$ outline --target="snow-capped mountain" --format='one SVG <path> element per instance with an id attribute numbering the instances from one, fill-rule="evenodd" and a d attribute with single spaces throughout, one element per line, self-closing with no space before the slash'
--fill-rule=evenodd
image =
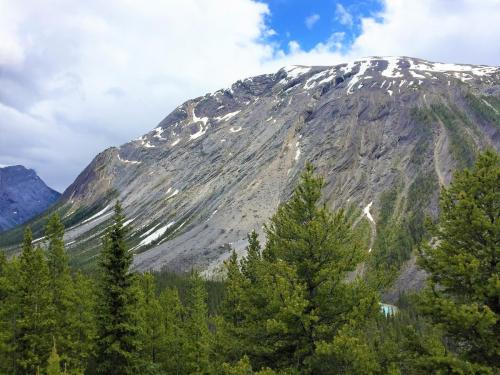
<path id="1" fill-rule="evenodd" d="M 327 204 L 333 208 L 345 207 L 354 225 L 366 233 L 367 251 L 382 262 L 394 262 L 407 270 L 401 277 L 412 277 L 411 247 L 417 241 L 423 214 L 436 214 L 439 185 L 449 183 L 454 169 L 471 165 L 478 150 L 488 147 L 500 149 L 500 71 L 498 67 L 445 64 L 404 57 L 371 57 L 335 66 L 289 66 L 275 73 L 244 79 L 225 89 L 185 102 L 174 110 L 152 132 L 121 146 L 108 149 L 99 154 L 64 193 L 58 208 L 71 228 L 67 235 L 70 250 L 80 264 L 91 263 L 100 245 L 100 238 L 110 219 L 114 200 L 120 197 L 125 208 L 130 228 L 129 242 L 136 253 L 134 266 L 141 270 L 166 266 L 176 269 L 200 268 L 211 269 L 228 256 L 230 247 L 243 250 L 247 232 L 255 229 L 262 233 L 262 225 L 288 197 L 307 161 L 312 162 L 326 179 L 325 195 Z M 390 233 L 390 228 L 400 228 L 407 236 L 399 241 Z"/>

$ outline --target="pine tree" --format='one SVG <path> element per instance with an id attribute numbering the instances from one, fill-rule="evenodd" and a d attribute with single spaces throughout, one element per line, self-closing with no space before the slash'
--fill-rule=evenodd
<path id="1" fill-rule="evenodd" d="M 50 349 L 50 343 L 52 339 L 51 333 L 54 326 L 52 300 L 49 288 L 49 273 L 43 250 L 39 248 L 34 248 L 32 241 L 32 234 L 30 228 L 26 228 L 25 233 L 22 252 L 20 258 L 19 283 L 18 287 L 19 317 L 17 321 L 17 332 L 16 349 L 19 367 L 26 372 L 35 372 L 40 366 L 44 368 Z"/>
<path id="2" fill-rule="evenodd" d="M 64 298 L 64 290 L 63 283 L 67 283 L 70 277 L 68 258 L 65 250 L 64 241 L 64 226 L 61 221 L 59 216 L 56 212 L 49 219 L 45 229 L 45 236 L 48 241 L 47 252 L 47 262 L 49 269 L 51 278 L 50 281 L 50 286 L 53 291 L 54 297 L 54 303 L 59 306 Z"/>
<path id="3" fill-rule="evenodd" d="M 140 305 L 141 325 L 141 331 L 140 331 L 142 346 L 142 351 L 141 356 L 145 366 L 149 368 L 153 368 L 159 365 L 160 359 L 165 349 L 164 347 L 165 327 L 162 321 L 162 311 L 160 303 L 156 295 L 156 286 L 154 277 L 152 273 L 147 273 L 141 276 L 140 283 L 141 288 L 139 307 Z"/>
<path id="4" fill-rule="evenodd" d="M 240 343 L 255 369 L 271 368 L 275 370 L 296 371 L 303 373 L 329 373 L 336 362 L 345 359 L 338 356 L 349 347 L 359 353 L 364 347 L 356 335 L 367 321 L 378 314 L 378 295 L 359 279 L 352 282 L 346 282 L 348 273 L 354 271 L 357 265 L 366 255 L 357 242 L 342 212 L 331 213 L 321 202 L 322 179 L 314 175 L 313 167 L 309 164 L 289 201 L 280 206 L 266 227 L 267 241 L 261 255 L 256 235 L 252 234 L 249 239 L 248 255 L 237 268 L 234 259 L 229 262 L 226 297 L 223 308 L 224 323 L 230 327 L 225 331 Z M 356 369 L 376 369 L 371 357 L 359 355 L 348 359 L 356 361 L 345 373 L 355 373 Z M 232 306 L 236 312 L 227 311 Z M 227 359 L 234 363 L 234 358 Z"/>
<path id="5" fill-rule="evenodd" d="M 63 373 L 61 370 L 61 360 L 57 352 L 56 345 L 54 339 L 54 342 L 51 353 L 48 359 L 47 366 L 47 375 L 62 375 Z"/>
<path id="6" fill-rule="evenodd" d="M 162 345 L 163 349 L 159 354 L 159 361 L 162 369 L 165 373 L 180 374 L 187 373 L 187 362 L 184 348 L 187 347 L 187 336 L 183 320 L 184 310 L 180 300 L 178 290 L 176 289 L 166 289 L 160 294 L 159 301 L 161 309 L 161 313 L 159 319 L 162 323 L 164 335 L 162 338 Z"/>
<path id="7" fill-rule="evenodd" d="M 261 247 L 259 242 L 257 233 L 253 230 L 248 236 L 248 241 L 249 243 L 246 249 L 246 257 L 242 259 L 241 264 L 241 269 L 246 278 L 254 282 L 256 281 L 257 268 L 261 260 Z"/>
<path id="8" fill-rule="evenodd" d="M 45 231 L 45 236 L 48 241 L 46 254 L 50 278 L 49 279 L 49 285 L 52 296 L 52 303 L 54 307 L 54 319 L 56 323 L 53 333 L 54 338 L 58 343 L 61 354 L 61 359 L 63 363 L 70 363 L 70 367 L 74 366 L 71 350 L 72 342 L 75 338 L 73 332 L 72 322 L 74 318 L 72 304 L 74 289 L 73 282 L 70 273 L 68 258 L 65 250 L 64 241 L 64 227 L 60 219 L 58 214 L 53 214 L 49 219 Z"/>
<path id="9" fill-rule="evenodd" d="M 184 352 L 186 359 L 187 371 L 191 374 L 204 374 L 209 371 L 210 337 L 210 333 L 208 329 L 208 319 L 207 294 L 204 283 L 200 276 L 197 272 L 193 271 L 189 279 L 189 286 L 186 295 L 185 319 L 184 326 L 187 338 L 185 345 Z"/>
<path id="10" fill-rule="evenodd" d="M 248 307 L 243 305 L 244 295 L 244 288 L 247 281 L 241 271 L 236 253 L 233 251 L 229 259 L 224 264 L 226 273 L 224 298 L 221 307 L 220 316 L 216 317 L 216 324 L 217 328 L 215 338 L 214 346 L 215 362 L 220 363 L 228 362 L 235 363 L 242 357 L 248 348 L 243 339 L 245 337 L 241 332 L 247 328 L 244 320 L 248 315 Z"/>
<path id="11" fill-rule="evenodd" d="M 89 278 L 78 272 L 73 279 L 73 293 L 71 293 L 71 300 L 70 325 L 71 339 L 69 343 L 68 352 L 69 361 L 68 366 L 73 371 L 78 370 L 83 372 L 87 366 L 89 360 L 94 354 L 96 335 L 96 297 L 95 293 L 96 289 L 95 280 Z"/>
<path id="12" fill-rule="evenodd" d="M 100 280 L 97 322 L 98 330 L 97 334 L 96 363 L 98 373 L 109 375 L 121 375 L 134 374 L 138 365 L 137 354 L 140 346 L 138 341 L 137 292 L 135 286 L 135 275 L 129 270 L 132 263 L 132 254 L 127 250 L 125 242 L 126 230 L 123 225 L 124 218 L 121 206 L 117 201 L 115 208 L 113 222 L 105 237 L 100 262 Z"/>
<path id="13" fill-rule="evenodd" d="M 13 320 L 15 321 L 15 302 L 13 299 L 13 290 L 14 284 L 11 277 L 9 277 L 12 273 L 10 269 L 12 264 L 7 261 L 6 257 L 2 251 L 0 251 L 0 373 L 10 373 L 14 372 L 14 365 L 13 354 L 14 350 L 13 339 L 15 336 Z"/>
<path id="14" fill-rule="evenodd" d="M 432 233 L 434 237 L 433 244 L 426 245 L 421 253 L 420 264 L 429 274 L 428 287 L 421 300 L 422 310 L 436 324 L 444 331 L 447 345 L 460 359 L 467 361 L 479 368 L 486 366 L 494 373 L 500 372 L 500 185 L 500 156 L 492 151 L 487 151 L 478 157 L 476 164 L 472 169 L 456 173 L 450 186 L 442 191 L 440 199 L 440 213 L 438 222 Z M 433 358 L 449 368 L 458 366 L 456 359 L 448 357 L 451 364 L 445 364 L 446 358 Z"/>

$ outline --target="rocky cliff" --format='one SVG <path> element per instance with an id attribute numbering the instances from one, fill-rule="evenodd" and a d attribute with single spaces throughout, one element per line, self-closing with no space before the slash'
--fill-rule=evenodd
<path id="1" fill-rule="evenodd" d="M 34 170 L 18 165 L 0 168 L 0 231 L 7 230 L 23 223 L 43 212 L 57 200 L 60 195 L 59 193 L 49 188 L 38 176 Z"/>
<path id="2" fill-rule="evenodd" d="M 180 271 L 196 266 L 211 271 L 227 256 L 231 247 L 241 251 L 245 245 L 246 233 L 254 229 L 262 233 L 262 225 L 288 197 L 307 161 L 312 162 L 326 181 L 325 201 L 332 209 L 344 208 L 356 229 L 364 239 L 374 267 L 389 266 L 403 270 L 398 280 L 406 285 L 420 275 L 412 264 L 412 249 L 423 234 L 422 224 L 424 215 L 436 215 L 439 186 L 449 182 L 455 169 L 470 166 L 477 151 L 488 147 L 500 150 L 500 69 L 496 67 L 444 64 L 404 57 L 372 57 L 334 66 L 289 66 L 275 73 L 250 78 L 236 82 L 230 87 L 183 103 L 147 134 L 124 145 L 106 150 L 96 157 L 62 196 L 59 209 L 70 227 L 66 240 L 77 264 L 84 265 L 92 263 L 100 245 L 100 239 L 110 219 L 114 200 L 120 198 L 125 208 L 130 229 L 128 240 L 135 253 L 135 267 L 140 270 L 157 269 L 166 266 Z"/>

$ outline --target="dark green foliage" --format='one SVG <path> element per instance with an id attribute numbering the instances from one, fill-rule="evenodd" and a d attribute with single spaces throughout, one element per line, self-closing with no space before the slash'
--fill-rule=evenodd
<path id="1" fill-rule="evenodd" d="M 8 262 L 3 252 L 0 252 L 0 373 L 7 373 L 16 368 L 15 342 L 17 338 L 15 332 L 17 325 L 18 310 L 17 299 L 14 297 L 16 293 L 16 285 L 12 282 L 19 272 L 17 261 Z"/>
<path id="2" fill-rule="evenodd" d="M 19 284 L 16 298 L 18 307 L 18 315 L 16 321 L 16 341 L 15 348 L 18 366 L 21 371 L 33 373 L 40 367 L 44 367 L 50 352 L 52 340 L 52 331 L 55 323 L 53 319 L 54 311 L 51 301 L 49 271 L 42 249 L 33 247 L 31 230 L 26 228 L 22 252 L 19 259 Z"/>
<path id="3" fill-rule="evenodd" d="M 450 349 L 464 361 L 470 362 L 472 366 L 489 366 L 493 374 L 500 371 L 500 215 L 500 159 L 497 153 L 487 151 L 479 157 L 473 169 L 456 173 L 452 184 L 442 191 L 439 220 L 433 231 L 434 242 L 424 247 L 419 263 L 430 275 L 428 289 L 422 296 L 422 311 L 432 319 L 444 331 Z"/>
<path id="4" fill-rule="evenodd" d="M 483 96 L 485 95 L 479 97 L 471 93 L 468 93 L 465 98 L 467 103 L 474 112 L 481 120 L 495 125 L 500 127 L 500 101 L 496 97 L 490 96 Z"/>
<path id="5" fill-rule="evenodd" d="M 154 273 L 153 272 L 157 294 L 166 289 L 175 289 L 178 291 L 181 301 L 185 302 L 187 297 L 186 295 L 189 285 L 190 273 L 180 273 L 172 272 L 167 269 L 162 270 Z M 210 316 L 216 315 L 219 311 L 219 307 L 222 302 L 224 291 L 224 284 L 221 280 L 213 279 L 208 279 L 204 281 L 207 294 L 208 311 Z"/>
<path id="6" fill-rule="evenodd" d="M 457 109 L 452 110 L 442 104 L 433 104 L 431 108 L 436 118 L 442 122 L 448 133 L 451 142 L 450 145 L 450 151 L 453 157 L 458 164 L 459 168 L 469 167 L 474 163 L 475 147 L 473 142 L 471 139 L 463 129 L 468 124 L 464 122 L 464 115 L 460 115 L 460 111 Z"/>
<path id="7" fill-rule="evenodd" d="M 206 301 L 207 295 L 203 281 L 197 272 L 193 272 L 189 280 L 185 310 L 185 316 L 184 329 L 188 339 L 186 341 L 183 349 L 186 363 L 186 373 L 193 374 L 206 374 L 209 370 L 210 365 L 209 361 L 210 347 L 211 342 L 210 333 L 208 329 L 208 313 Z"/>
<path id="8" fill-rule="evenodd" d="M 430 111 L 419 108 L 413 108 L 410 113 L 411 116 L 414 120 L 414 124 L 411 131 L 414 133 L 414 137 L 418 139 L 418 141 L 411 155 L 410 161 L 414 166 L 419 167 L 423 165 L 428 157 L 429 153 L 432 148 L 433 130 L 436 121 L 434 116 Z"/>
<path id="9" fill-rule="evenodd" d="M 424 221 L 427 211 L 426 209 L 433 200 L 437 199 L 436 194 L 438 187 L 437 178 L 433 172 L 426 175 L 419 174 L 411 184 L 404 200 L 405 205 L 403 209 L 397 207 L 401 187 L 397 185 L 392 189 L 382 194 L 380 202 L 380 213 L 377 223 L 377 235 L 374 246 L 373 256 L 370 261 L 376 271 L 380 269 L 385 279 L 385 284 L 389 284 L 403 263 L 409 259 L 414 249 L 426 236 Z M 393 272 L 391 276 L 387 271 L 389 267 Z"/>
<path id="10" fill-rule="evenodd" d="M 69 348 L 71 345 L 71 337 L 73 330 L 71 323 L 71 304 L 73 289 L 72 280 L 70 275 L 67 256 L 64 247 L 64 227 L 58 215 L 54 214 L 50 218 L 46 227 L 45 235 L 48 242 L 47 251 L 47 262 L 49 274 L 49 287 L 52 294 L 52 304 L 54 312 L 54 319 L 57 323 L 54 327 L 52 333 L 53 337 L 58 343 L 63 353 L 69 352 Z M 66 363 L 69 359 L 67 354 L 63 359 Z"/>
<path id="11" fill-rule="evenodd" d="M 323 180 L 313 175 L 313 168 L 309 165 L 291 199 L 280 207 L 266 228 L 267 241 L 262 253 L 255 234 L 249 235 L 248 255 L 239 265 L 234 254 L 227 264 L 227 287 L 218 341 L 226 354 L 224 360 L 234 363 L 246 353 L 254 369 L 270 368 L 278 370 L 320 374 L 331 372 L 332 367 L 344 362 L 346 374 L 360 371 L 373 372 L 377 365 L 357 335 L 369 317 L 378 314 L 377 297 L 359 278 L 349 283 L 345 279 L 365 257 L 367 250 L 362 250 L 351 231 L 342 211 L 333 214 L 320 203 Z"/>
<path id="12" fill-rule="evenodd" d="M 62 375 L 63 373 L 61 370 L 60 358 L 57 352 L 55 341 L 50 355 L 48 359 L 47 368 L 47 375 Z"/>
<path id="13" fill-rule="evenodd" d="M 385 316 L 379 312 L 377 287 L 382 289 L 392 277 L 391 265 L 396 268 L 409 257 L 411 250 L 422 241 L 430 238 L 424 230 L 424 207 L 428 207 L 438 183 L 433 173 L 417 175 L 402 198 L 402 183 L 382 195 L 377 220 L 378 235 L 372 254 L 366 252 L 371 228 L 367 220 L 361 220 L 353 231 L 351 226 L 361 213 L 353 209 L 348 219 L 341 210 L 333 214 L 321 202 L 322 179 L 315 176 L 310 165 L 289 201 L 281 205 L 265 229 L 267 240 L 262 246 L 255 231 L 248 235 L 247 255 L 239 261 L 234 251 L 227 262 L 225 280 L 203 280 L 197 272 L 181 275 L 166 271 L 137 275 L 130 271 L 132 256 L 125 244 L 126 233 L 121 207 L 117 204 L 112 226 L 106 231 L 98 275 L 94 278 L 71 273 L 63 243 L 64 227 L 56 214 L 50 218 L 46 227 L 47 251 L 34 247 L 31 232 L 27 229 L 21 256 L 8 259 L 0 251 L 0 374 L 7 374 L 174 374 L 404 374 L 412 375 L 445 374 L 491 375 L 499 373 L 499 277 L 500 157 L 492 151 L 479 156 L 475 169 L 457 174 L 451 186 L 442 192 L 440 217 L 436 226 L 429 229 L 433 237 L 430 245 L 424 246 L 420 262 L 430 275 L 429 286 L 422 295 L 400 297 L 397 316 Z M 426 111 L 413 114 L 422 123 L 432 121 Z M 361 272 L 363 261 L 370 265 Z M 425 139 L 425 129 L 418 130 Z"/>
<path id="14" fill-rule="evenodd" d="M 124 241 L 126 230 L 123 225 L 124 219 L 121 206 L 117 201 L 113 220 L 113 224 L 109 229 L 103 242 L 103 248 L 100 261 L 99 292 L 97 311 L 97 317 L 96 364 L 98 373 L 110 375 L 114 374 L 118 375 L 135 374 L 138 364 L 137 355 L 139 347 L 138 336 L 138 320 L 136 308 L 138 297 L 135 285 L 135 275 L 129 270 L 132 263 L 132 254 L 128 250 Z"/>

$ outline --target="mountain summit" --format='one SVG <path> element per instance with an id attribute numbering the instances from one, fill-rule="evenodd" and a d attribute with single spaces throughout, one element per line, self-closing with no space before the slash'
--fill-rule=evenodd
<path id="1" fill-rule="evenodd" d="M 21 224 L 44 211 L 57 200 L 60 194 L 47 186 L 38 176 L 34 170 L 28 169 L 19 165 L 0 168 L 0 231 L 6 230 Z"/>
<path id="2" fill-rule="evenodd" d="M 185 102 L 168 115 L 153 131 L 120 147 L 113 147 L 99 154 L 63 194 L 60 209 L 67 224 L 72 226 L 67 235 L 71 252 L 82 265 L 92 261 L 100 245 L 99 239 L 109 224 L 114 199 L 121 199 L 130 224 L 129 242 L 136 253 L 134 267 L 143 270 L 165 266 L 182 271 L 194 266 L 210 270 L 228 256 L 230 247 L 242 251 L 246 243 L 246 234 L 254 229 L 262 233 L 262 225 L 288 197 L 307 161 L 311 161 L 325 180 L 325 203 L 334 209 L 345 208 L 352 223 L 362 234 L 374 263 L 403 267 L 402 277 L 411 277 L 413 247 L 423 233 L 423 216 L 436 214 L 439 187 L 448 183 L 455 169 L 471 166 L 478 150 L 486 148 L 500 149 L 500 69 L 496 67 L 435 63 L 410 57 L 372 57 L 334 66 L 289 66 L 277 72 L 238 81 L 228 88 Z"/>

